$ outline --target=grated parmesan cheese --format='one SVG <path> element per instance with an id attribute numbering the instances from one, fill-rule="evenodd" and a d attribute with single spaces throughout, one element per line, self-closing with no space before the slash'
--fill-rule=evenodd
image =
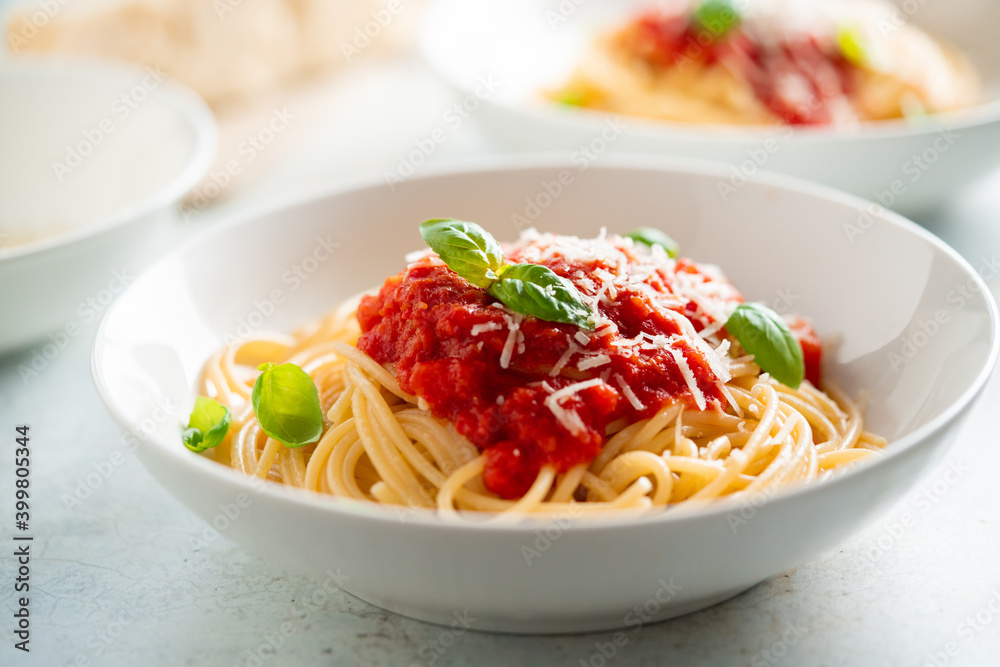
<path id="1" fill-rule="evenodd" d="M 695 401 L 697 407 L 701 410 L 705 410 L 707 406 L 707 402 L 703 393 L 699 387 L 692 371 L 683 352 L 675 347 L 671 347 L 669 350 L 682 374 L 691 394 Z"/>
<path id="2" fill-rule="evenodd" d="M 486 323 L 481 323 L 473 325 L 471 329 L 471 335 L 476 336 L 485 332 L 499 330 L 503 329 L 503 325 L 497 322 L 488 322 Z"/>
<path id="3" fill-rule="evenodd" d="M 570 340 L 569 336 L 566 336 L 568 347 L 548 374 L 553 377 L 557 376 L 571 359 L 572 355 L 579 351 L 579 348 Z"/>
<path id="4" fill-rule="evenodd" d="M 559 402 L 587 388 L 598 386 L 605 383 L 599 377 L 589 380 L 573 384 L 558 390 L 546 397 L 544 404 L 553 414 L 559 423 L 574 435 L 578 436 L 584 433 L 586 428 L 578 413 L 574 410 L 564 409 Z"/>
<path id="5" fill-rule="evenodd" d="M 631 388 L 620 374 L 616 374 L 616 383 L 618 384 L 626 398 L 636 410 L 641 410 L 646 409 L 644 405 L 637 397 Z"/>
<path id="6" fill-rule="evenodd" d="M 594 355 L 588 356 L 578 362 L 577 367 L 581 371 L 600 366 L 605 364 L 610 363 L 611 359 L 607 354 L 602 353 Z"/>
<path id="7" fill-rule="evenodd" d="M 517 314 L 509 315 L 505 312 L 503 316 L 509 328 L 509 332 L 499 361 L 501 368 L 508 369 L 510 361 L 514 352 L 515 345 L 519 331 L 520 324 L 524 317 Z"/>
<path id="8" fill-rule="evenodd" d="M 411 252 L 405 255 L 405 260 L 407 264 L 411 264 L 420 260 L 432 254 L 432 251 L 428 248 L 424 248 L 424 249 Z"/>

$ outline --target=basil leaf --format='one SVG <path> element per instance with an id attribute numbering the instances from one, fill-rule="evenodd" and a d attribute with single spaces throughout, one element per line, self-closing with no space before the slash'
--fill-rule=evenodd
<path id="1" fill-rule="evenodd" d="M 737 339 L 741 346 L 749 353 L 753 355 L 755 361 L 761 369 L 783 384 L 794 389 L 798 388 L 804 378 L 804 364 L 801 346 L 791 332 L 782 317 L 767 307 L 756 303 L 744 303 L 739 305 L 724 325 L 726 330 Z"/>
<path id="2" fill-rule="evenodd" d="M 583 303 L 582 296 L 575 286 L 545 266 L 533 264 L 515 264 L 504 268 L 498 280 L 487 289 L 488 293 L 498 299 L 514 311 L 548 321 L 576 325 L 589 330 L 594 330 L 590 309 Z"/>
<path id="3" fill-rule="evenodd" d="M 478 224 L 451 219 L 431 219 L 420 224 L 420 232 L 425 242 L 447 265 L 453 271 L 477 287 L 486 288 L 497 279 L 503 260 L 503 252 L 498 242 Z"/>
<path id="4" fill-rule="evenodd" d="M 421 235 L 434 252 L 456 273 L 478 287 L 486 289 L 488 293 L 516 312 L 549 321 L 571 324 L 590 329 L 594 328 L 589 308 L 583 303 L 582 296 L 573 284 L 563 279 L 546 267 L 533 264 L 504 265 L 502 249 L 493 237 L 477 224 L 451 219 L 431 219 L 420 224 Z"/>
<path id="5" fill-rule="evenodd" d="M 863 65 L 866 60 L 866 52 L 863 38 L 858 29 L 854 27 L 842 26 L 837 31 L 836 38 L 839 49 L 846 59 L 853 64 L 858 65 Z"/>
<path id="6" fill-rule="evenodd" d="M 740 16 L 730 0 L 706 0 L 700 4 L 694 13 L 694 21 L 716 38 L 721 38 L 740 23 Z"/>
<path id="7" fill-rule="evenodd" d="M 558 103 L 569 106 L 587 106 L 588 96 L 585 92 L 573 89 L 568 89 L 561 92 L 556 99 Z"/>
<path id="8" fill-rule="evenodd" d="M 252 392 L 252 404 L 259 425 L 266 434 L 289 447 L 297 447 L 317 441 L 322 434 L 323 416 L 317 388 L 309 375 L 299 366 L 289 363 L 280 365 L 265 363 L 258 368 L 262 371 L 255 382 Z"/>
<path id="9" fill-rule="evenodd" d="M 231 413 L 228 407 L 222 405 L 215 400 L 204 396 L 197 396 L 189 421 L 188 426 L 182 433 L 183 442 L 188 449 L 195 452 L 201 452 L 218 445 L 223 441 L 229 429 L 231 422 Z"/>
<path id="10" fill-rule="evenodd" d="M 643 244 L 650 247 L 657 245 L 661 246 L 667 253 L 670 258 L 675 258 L 679 256 L 679 246 L 673 239 L 663 232 L 657 229 L 646 227 L 640 227 L 625 235 L 626 238 L 630 238 L 637 243 Z"/>

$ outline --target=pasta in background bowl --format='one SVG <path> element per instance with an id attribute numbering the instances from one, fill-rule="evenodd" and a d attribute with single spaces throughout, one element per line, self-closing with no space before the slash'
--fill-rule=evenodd
<path id="1" fill-rule="evenodd" d="M 595 0 L 583 4 L 518 0 L 463 3 L 458 0 L 436 0 L 421 31 L 421 50 L 432 67 L 458 89 L 481 99 L 476 115 L 503 148 L 567 150 L 589 160 L 604 152 L 631 152 L 720 160 L 734 165 L 719 191 L 732 195 L 746 178 L 765 168 L 825 183 L 908 214 L 933 207 L 997 165 L 996 148 L 1000 144 L 999 47 L 989 28 L 1000 22 L 1000 7 L 984 0 L 930 0 L 895 8 L 884 2 L 843 1 L 832 3 L 786 0 L 730 1 L 742 17 L 715 43 L 708 28 L 677 35 L 672 16 L 687 17 L 694 6 L 719 4 L 717 0 L 664 2 Z"/>
<path id="2" fill-rule="evenodd" d="M 895 500 L 941 457 L 997 360 L 997 313 L 988 291 L 971 267 L 937 239 L 892 213 L 869 213 L 863 203 L 826 189 L 776 177 L 749 182 L 739 206 L 719 198 L 715 188 L 724 168 L 636 159 L 576 170 L 572 165 L 550 160 L 513 160 L 490 170 L 468 165 L 395 184 L 373 183 L 293 201 L 223 225 L 170 255 L 136 280 L 107 314 L 95 343 L 93 375 L 102 397 L 116 421 L 141 441 L 136 453 L 162 484 L 217 529 L 283 565 L 322 578 L 339 570 L 344 589 L 376 605 L 424 620 L 449 624 L 455 611 L 468 610 L 482 630 L 536 633 L 583 631 L 628 626 L 630 611 L 652 598 L 659 602 L 646 623 L 704 608 L 802 562 L 839 542 Z M 325 496 L 248 478 L 180 446 L 203 365 L 223 344 L 248 340 L 262 330 L 288 331 L 399 271 L 400 257 L 422 244 L 412 222 L 447 214 L 481 222 L 503 239 L 520 231 L 526 204 L 562 178 L 563 190 L 532 222 L 538 229 L 589 238 L 622 222 L 667 231 L 689 255 L 722 267 L 747 298 L 809 315 L 831 345 L 824 369 L 851 397 L 867 392 L 866 428 L 888 438 L 883 455 L 818 483 L 796 484 L 748 497 L 586 517 L 570 505 L 550 518 L 500 521 L 488 512 L 469 515 Z M 870 216 L 860 237 L 851 232 L 861 215 Z M 974 285 L 957 305 L 953 287 Z"/>
<path id="3" fill-rule="evenodd" d="M 911 23 L 896 20 L 898 10 L 884 0 L 843 0 L 818 3 L 789 0 L 758 0 L 742 3 L 725 0 L 683 0 L 645 9 L 617 28 L 598 37 L 583 55 L 573 76 L 552 99 L 567 104 L 638 116 L 694 123 L 820 125 L 847 126 L 859 123 L 954 111 L 978 104 L 981 95 L 977 72 L 964 55 Z"/>

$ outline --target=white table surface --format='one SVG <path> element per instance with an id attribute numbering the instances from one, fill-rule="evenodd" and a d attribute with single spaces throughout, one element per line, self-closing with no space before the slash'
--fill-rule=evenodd
<path id="1" fill-rule="evenodd" d="M 388 613 L 337 590 L 327 594 L 317 582 L 280 569 L 226 538 L 193 545 L 205 524 L 164 491 L 129 452 L 96 394 L 89 371 L 93 324 L 37 376 L 23 381 L 16 368 L 31 361 L 31 350 L 0 358 L 0 431 L 5 443 L 0 461 L 0 544 L 10 545 L 14 425 L 30 423 L 33 447 L 31 654 L 13 650 L 11 612 L 0 623 L 0 665 L 432 665 L 602 665 L 599 649 L 611 633 L 548 637 L 506 636 L 470 632 L 455 637 L 444 629 Z M 962 665 L 1000 665 L 1000 431 L 992 420 L 1000 404 L 1000 384 L 994 378 L 944 464 L 868 528 L 834 550 L 708 610 L 641 629 L 607 664 L 636 665 Z M 226 201 L 176 226 L 175 240 L 186 238 L 255 202 L 365 173 L 381 174 L 438 124 L 456 97 L 417 63 L 400 60 L 361 64 L 329 83 L 308 109 L 288 108 L 310 120 L 306 139 L 274 140 L 274 158 Z M 976 265 L 1000 257 L 1000 170 L 947 207 L 920 220 Z M 496 152 L 473 118 L 451 133 L 428 162 Z M 14 609 L 13 558 L 3 557 L 2 609 Z M 109 460 L 120 463 L 92 489 L 86 486 L 88 474 L 107 468 Z M 71 507 L 66 501 L 78 488 L 90 496 Z M 992 276 L 989 288 L 1000 293 L 1000 276 Z M 282 639 L 275 652 L 265 642 Z"/>

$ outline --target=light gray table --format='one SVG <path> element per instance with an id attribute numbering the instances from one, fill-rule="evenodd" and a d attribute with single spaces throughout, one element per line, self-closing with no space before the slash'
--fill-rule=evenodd
<path id="1" fill-rule="evenodd" d="M 945 463 L 874 524 L 841 547 L 711 609 L 640 630 L 608 660 L 610 633 L 574 636 L 526 637 L 452 632 L 379 610 L 338 590 L 328 594 L 319 583 L 282 570 L 223 538 L 206 543 L 192 543 L 206 525 L 158 486 L 129 451 L 98 398 L 90 376 L 91 325 L 36 377 L 21 379 L 17 367 L 31 362 L 31 350 L 0 359 L 0 543 L 6 554 L 11 542 L 14 426 L 31 424 L 33 485 L 30 655 L 13 649 L 14 563 L 10 555 L 3 557 L 0 665 L 351 665 L 535 665 L 874 665 L 1000 665 L 1000 432 L 995 423 L 1000 387 L 995 377 Z M 399 98 L 401 87 L 419 91 L 418 104 L 381 115 L 377 122 L 393 126 L 393 138 L 378 147 L 354 126 L 331 126 L 298 149 L 252 192 L 262 198 L 360 171 L 390 168 L 413 137 L 436 124 L 452 98 L 419 67 L 398 63 L 353 83 L 352 105 L 338 112 L 360 116 L 367 102 Z M 977 266 L 1000 257 L 1000 172 L 956 203 L 921 220 Z M 435 158 L 489 152 L 489 145 L 472 122 L 454 135 Z M 177 237 L 187 236 L 252 200 L 246 196 L 180 229 Z M 994 294 L 1000 292 L 1000 275 L 989 279 Z M 336 145 L 340 161 L 322 155 Z"/>

